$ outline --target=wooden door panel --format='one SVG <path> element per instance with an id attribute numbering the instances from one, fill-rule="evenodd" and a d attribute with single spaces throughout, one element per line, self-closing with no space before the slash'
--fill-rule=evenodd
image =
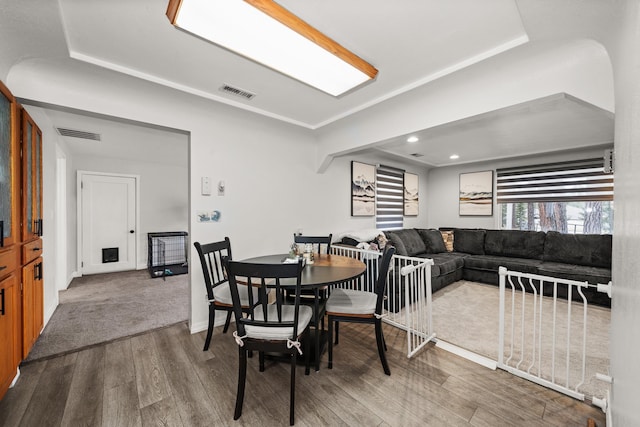
<path id="1" fill-rule="evenodd" d="M 17 372 L 18 357 L 15 351 L 10 351 L 15 343 L 16 339 L 16 328 L 19 321 L 16 302 L 18 293 L 19 282 L 16 275 L 12 274 L 0 281 L 0 342 L 4 344 L 1 352 L 0 350 L 0 400 L 4 396 Z M 4 347 L 5 343 L 8 347 Z"/>

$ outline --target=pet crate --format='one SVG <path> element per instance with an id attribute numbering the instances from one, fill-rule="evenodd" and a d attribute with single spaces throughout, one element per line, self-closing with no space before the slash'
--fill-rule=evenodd
<path id="1" fill-rule="evenodd" d="M 188 232 L 157 232 L 155 233 L 148 233 L 148 269 L 152 278 L 169 276 L 188 273 Z"/>

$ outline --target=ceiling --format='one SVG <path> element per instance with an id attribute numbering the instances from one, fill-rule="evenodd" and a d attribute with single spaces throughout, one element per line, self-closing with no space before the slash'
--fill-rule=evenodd
<path id="1" fill-rule="evenodd" d="M 21 51 L 0 51 L 0 55 L 13 55 L 17 62 L 35 57 L 92 63 L 97 74 L 115 71 L 313 130 L 319 129 L 389 100 L 531 42 L 530 37 L 544 38 L 526 25 L 519 3 L 526 2 L 529 14 L 542 23 L 540 8 L 533 0 L 453 0 L 405 0 L 399 3 L 379 0 L 277 0 L 280 4 L 376 67 L 380 72 L 375 80 L 343 96 L 336 98 L 173 27 L 165 15 L 168 0 L 71 0 L 20 2 L 0 0 L 0 36 L 21 40 Z M 414 129 L 420 141 L 409 146 L 405 136 L 386 140 L 364 150 L 395 156 L 431 167 L 605 144 L 613 142 L 613 116 L 611 112 L 559 92 L 554 96 L 426 129 Z M 82 113 L 50 114 L 55 127 L 63 122 L 78 129 L 109 135 L 108 126 L 118 126 L 122 123 L 86 117 Z M 252 100 L 236 97 L 219 90 L 226 84 L 257 94 Z M 66 138 L 76 150 L 88 147 Z M 448 158 L 455 152 L 462 157 L 454 162 Z"/>

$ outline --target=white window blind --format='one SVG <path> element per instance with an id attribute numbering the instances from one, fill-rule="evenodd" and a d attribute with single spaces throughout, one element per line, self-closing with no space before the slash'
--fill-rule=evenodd
<path id="1" fill-rule="evenodd" d="M 613 174 L 604 172 L 604 158 L 590 159 L 520 167 L 497 169 L 497 182 L 496 186 L 498 203 L 562 202 L 579 201 L 613 201 L 614 181 Z"/>
<path id="2" fill-rule="evenodd" d="M 383 165 L 378 165 L 376 173 L 376 228 L 383 230 L 401 229 L 403 226 L 403 200 L 404 170 Z"/>

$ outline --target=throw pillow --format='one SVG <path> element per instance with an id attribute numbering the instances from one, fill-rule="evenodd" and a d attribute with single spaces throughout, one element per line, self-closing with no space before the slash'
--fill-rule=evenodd
<path id="1" fill-rule="evenodd" d="M 407 251 L 403 242 L 401 238 L 395 232 L 389 231 L 385 231 L 384 233 L 389 242 L 396 248 L 396 255 L 407 256 Z"/>
<path id="2" fill-rule="evenodd" d="M 468 229 L 454 229 L 454 250 L 457 252 L 461 252 L 476 255 L 484 255 L 484 249 L 485 229 L 478 230 Z"/>
<path id="3" fill-rule="evenodd" d="M 417 230 L 424 242 L 426 247 L 426 253 L 433 254 L 447 252 L 447 249 L 444 242 L 442 235 L 438 230 L 432 229 L 417 229 Z"/>

